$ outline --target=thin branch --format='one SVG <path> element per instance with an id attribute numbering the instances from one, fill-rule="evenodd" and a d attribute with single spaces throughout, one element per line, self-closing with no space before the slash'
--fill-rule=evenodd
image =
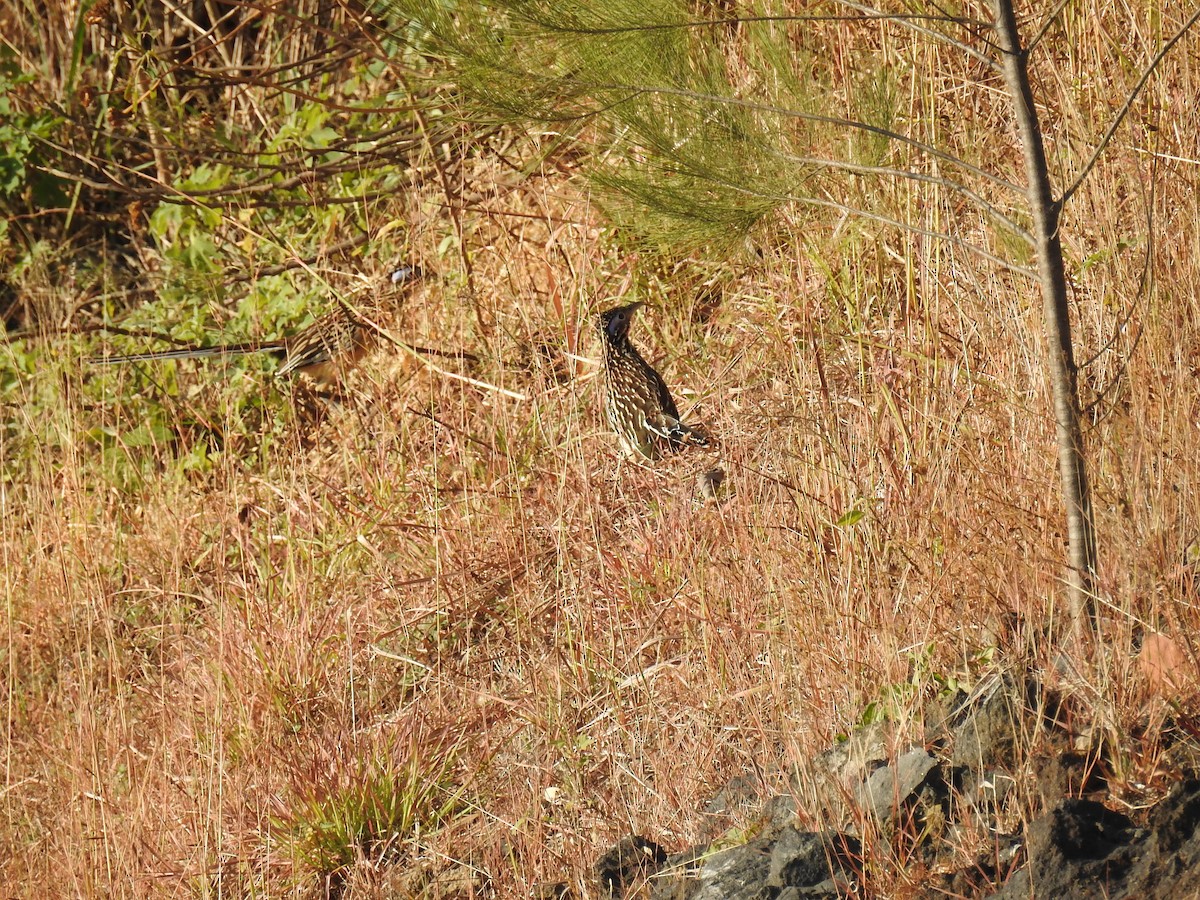
<path id="1" fill-rule="evenodd" d="M 1059 0 L 1058 4 L 1055 8 L 1045 19 L 1041 27 L 1026 48 L 1026 53 L 1031 53 L 1039 44 L 1063 10 L 1072 0 Z"/>
<path id="2" fill-rule="evenodd" d="M 1200 19 L 1200 8 L 1187 21 L 1160 49 L 1129 93 L 1124 103 L 1102 138 L 1092 156 L 1068 189 L 1063 193 L 1060 204 L 1065 205 L 1079 188 L 1099 159 L 1131 108 L 1133 103 L 1161 61 L 1174 46 Z"/>
<path id="3" fill-rule="evenodd" d="M 483 334 L 487 335 L 490 330 L 485 320 L 477 296 L 473 266 L 466 245 L 466 237 L 461 217 L 456 209 L 451 205 L 455 198 L 446 169 L 439 155 L 439 148 L 433 141 L 427 121 L 420 109 L 414 111 L 414 116 L 421 134 L 425 141 L 443 193 L 457 239 L 459 255 L 466 281 L 466 286 L 476 320 Z M 400 82 L 411 97 L 412 91 L 407 79 L 401 74 Z"/>
<path id="4" fill-rule="evenodd" d="M 319 257 L 313 257 L 307 260 L 295 258 L 282 263 L 272 265 L 252 271 L 245 271 L 236 275 L 230 276 L 226 279 L 226 284 L 235 284 L 277 275 L 299 268 L 305 268 L 317 261 Z M 369 242 L 372 238 L 372 234 L 362 234 L 323 248 L 320 254 L 320 258 L 329 257 L 342 252 L 354 249 Z"/>
<path id="5" fill-rule="evenodd" d="M 429 412 L 415 409 L 410 405 L 407 410 L 410 414 L 424 418 L 445 429 L 497 455 L 501 455 L 493 444 L 489 444 Z"/>
<path id="6" fill-rule="evenodd" d="M 1082 370 L 1089 367 L 1114 346 L 1118 337 L 1131 321 L 1137 308 L 1137 299 L 1148 296 L 1153 277 L 1151 267 L 1154 245 L 1154 235 L 1153 210 L 1150 209 L 1147 216 L 1147 247 L 1143 267 L 1135 297 L 1114 327 L 1112 336 L 1089 357 L 1077 367 Z M 1127 358 L 1122 365 L 1122 370 L 1127 367 L 1130 360 Z M 1135 341 L 1135 345 L 1140 339 L 1140 329 L 1139 336 Z"/>
<path id="7" fill-rule="evenodd" d="M 866 174 L 887 176 L 911 180 L 943 187 L 970 200 L 991 216 L 1001 225 L 1032 246 L 1033 238 L 1031 234 L 999 209 L 966 186 L 946 178 L 905 170 L 888 167 L 863 165 L 840 161 L 807 157 L 798 157 L 782 153 L 778 155 L 783 159 L 801 164 L 841 170 L 853 174 Z"/>
<path id="8" fill-rule="evenodd" d="M 454 380 L 458 380 L 484 390 L 498 393 L 519 401 L 528 401 L 528 396 L 523 393 L 509 389 L 445 369 L 435 364 L 412 347 L 397 339 L 385 330 L 364 319 L 370 325 L 376 328 L 379 334 L 387 340 L 407 352 L 427 368 L 443 376 Z"/>
<path id="9" fill-rule="evenodd" d="M 615 106 L 640 94 L 676 96 L 704 102 L 733 106 L 759 112 L 765 112 L 805 121 L 863 131 L 913 148 L 929 156 L 959 167 L 970 173 L 1024 197 L 1025 189 L 958 157 L 912 138 L 894 131 L 862 122 L 776 107 L 769 104 L 728 97 L 722 97 L 685 89 L 665 87 L 639 88 L 618 84 L 590 85 L 594 90 L 629 91 L 630 95 L 610 105 Z"/>
<path id="10" fill-rule="evenodd" d="M 406 121 L 367 134 L 344 138 L 325 147 L 293 151 L 293 155 L 272 166 L 259 166 L 258 170 L 268 176 L 275 174 L 287 174 L 297 171 L 311 171 L 309 159 L 331 152 L 365 155 L 383 153 L 395 147 L 401 147 L 419 140 Z M 98 128 L 88 121 L 81 125 L 64 110 L 51 106 L 53 112 L 102 140 L 139 152 L 152 153 L 158 150 L 179 151 L 180 141 L 170 141 L 160 144 L 115 130 Z M 245 160 L 253 162 L 268 154 L 264 149 L 241 150 L 228 146 L 206 148 L 212 155 L 212 162 L 227 162 Z M 458 130 L 453 128 L 444 128 L 438 134 L 438 140 L 446 140 Z M 370 148 L 360 149 L 354 146 L 368 144 Z M 269 155 L 278 155 L 274 150 Z"/>
<path id="11" fill-rule="evenodd" d="M 1036 241 L 1037 266 L 1043 301 L 1047 369 L 1052 390 L 1061 487 L 1068 536 L 1069 562 L 1066 577 L 1073 629 L 1078 640 L 1098 635 L 1095 589 L 1097 548 L 1078 398 L 1078 371 L 1075 362 L 1060 231 L 1061 204 L 1054 200 L 1043 139 L 1028 72 L 1027 54 L 1021 45 L 1013 0 L 996 0 L 997 32 L 1005 77 L 1012 99 L 1014 118 L 1024 157 L 1030 209 Z"/>
<path id="12" fill-rule="evenodd" d="M 1102 355 L 1111 349 L 1132 319 L 1139 300 L 1148 299 L 1153 279 L 1153 260 L 1155 244 L 1155 218 L 1154 214 L 1159 160 L 1151 156 L 1150 193 L 1146 203 L 1146 223 L 1147 247 L 1137 290 L 1125 313 L 1115 326 L 1109 340 L 1081 365 L 1081 369 L 1088 367 Z M 1103 401 L 1110 390 L 1124 378 L 1145 332 L 1144 326 L 1139 326 L 1135 335 L 1116 372 L 1102 391 L 1098 389 L 1095 399 L 1085 407 L 1084 412 L 1090 414 Z M 1098 424 L 1097 418 L 1093 416 L 1093 423 Z M 1111 412 L 1115 404 L 1109 407 Z"/>
<path id="13" fill-rule="evenodd" d="M 930 230 L 832 200 L 825 200 L 814 197 L 755 191 L 738 184 L 681 168 L 671 170 L 681 174 L 708 182 L 731 191 L 755 198 L 830 207 L 858 216 L 892 226 L 907 232 L 943 240 L 981 257 L 1005 269 L 1035 279 L 1039 276 L 1034 270 L 1012 263 L 963 239 L 955 237 L 947 233 Z"/>
<path id="14" fill-rule="evenodd" d="M 184 348 L 192 346 L 194 342 L 174 337 L 156 330 L 144 329 L 129 329 L 110 324 L 85 325 L 77 328 L 57 328 L 34 332 L 30 331 L 15 332 L 7 334 L 0 343 L 9 343 L 19 340 L 34 340 L 50 336 L 91 334 L 100 332 L 146 340 L 158 340 Z"/>
<path id="15" fill-rule="evenodd" d="M 741 24 L 802 22 L 827 22 L 875 20 L 894 21 L 906 24 L 910 21 L 927 21 L 973 24 L 991 26 L 986 22 L 944 15 L 882 13 L 860 4 L 838 0 L 838 4 L 862 12 L 857 16 L 829 14 L 761 16 L 732 16 L 723 18 L 689 19 L 684 21 L 605 26 L 566 25 L 561 22 L 522 12 L 524 20 L 535 24 L 547 31 L 570 35 L 600 36 L 712 27 L 722 27 Z"/>
<path id="16" fill-rule="evenodd" d="M 807 15 L 754 16 L 734 16 L 717 19 L 694 19 L 676 22 L 631 24 L 618 26 L 594 27 L 567 24 L 522 12 L 523 18 L 547 31 L 567 35 L 601 36 L 683 29 L 691 29 L 762 23 L 775 24 L 779 23 L 884 21 L 902 25 L 920 33 L 951 45 L 992 69 L 998 71 L 996 62 L 963 42 L 919 24 L 924 21 L 981 27 L 991 27 L 990 23 L 966 18 L 944 15 L 884 13 L 865 5 L 845 0 L 836 0 L 839 5 L 855 11 L 858 15 L 815 14 Z"/>
<path id="17" fill-rule="evenodd" d="M 1159 182 L 1158 177 L 1160 162 L 1157 154 L 1152 154 L 1150 163 L 1149 196 L 1146 201 L 1146 224 L 1147 246 L 1136 296 L 1145 296 L 1148 300 L 1154 278 L 1153 259 L 1156 245 L 1155 204 Z M 1127 367 L 1145 329 L 1140 329 L 1123 364 L 1122 369 Z M 1118 334 L 1132 318 L 1134 307 L 1132 302 L 1127 314 L 1114 331 L 1113 342 Z M 1083 363 L 1083 367 L 1090 366 L 1096 357 L 1094 356 Z M 1156 135 L 1162 134 L 1156 130 Z M 1161 144 L 1161 138 L 1156 141 Z"/>
<path id="18" fill-rule="evenodd" d="M 479 356 L 473 353 L 463 350 L 446 350 L 435 348 L 431 348 L 415 344 L 410 345 L 411 349 L 421 354 L 453 359 L 470 362 L 479 362 Z"/>
<path id="19" fill-rule="evenodd" d="M 923 228 L 833 200 L 814 198 L 795 198 L 798 202 L 837 209 L 853 215 L 885 224 L 910 233 L 942 240 L 989 261 L 1006 270 L 1033 280 L 1038 280 L 1038 274 L 1034 269 L 1016 264 L 997 256 L 970 242 L 946 233 Z"/>
<path id="20" fill-rule="evenodd" d="M 380 336 L 414 358 L 423 366 L 445 377 L 463 382 L 484 390 L 494 392 L 521 401 L 529 399 L 526 394 L 508 389 L 497 385 L 448 370 L 434 363 L 420 352 L 418 348 L 398 339 L 387 330 L 365 315 L 362 310 L 343 298 L 339 298 L 353 314 Z"/>
<path id="21" fill-rule="evenodd" d="M 945 21 L 952 24 L 967 25 L 988 30 L 993 27 L 993 23 L 963 18 L 940 16 L 912 16 L 880 16 L 894 20 L 918 33 L 948 44 L 964 53 L 994 72 L 1000 74 L 1000 65 L 993 59 L 961 41 L 919 24 L 920 20 L 935 21 Z M 848 0 L 834 0 L 844 6 L 860 11 L 865 18 L 876 18 L 871 7 Z"/>

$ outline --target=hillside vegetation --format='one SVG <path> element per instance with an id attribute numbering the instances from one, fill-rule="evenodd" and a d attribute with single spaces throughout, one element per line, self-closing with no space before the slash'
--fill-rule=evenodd
<path id="1" fill-rule="evenodd" d="M 897 743 L 920 742 L 929 701 L 1005 672 L 1032 673 L 1061 692 L 1078 745 L 1107 776 L 1112 803 L 1139 809 L 1165 793 L 1197 731 L 1189 706 L 1196 669 L 1200 372 L 1200 73 L 1191 32 L 1164 57 L 1063 215 L 1097 535 L 1103 638 L 1090 653 L 1065 640 L 1065 530 L 1037 287 L 1028 249 L 946 180 L 963 172 L 870 133 L 780 115 L 634 112 L 643 125 L 670 120 L 657 140 L 607 112 L 615 97 L 524 77 L 562 62 L 551 43 L 456 47 L 440 26 L 486 27 L 453 3 L 376 8 L 303 0 L 288 10 L 245 3 L 0 2 L 0 272 L 0 582 L 4 596 L 0 880 L 7 896 L 530 897 L 543 883 L 583 883 L 596 857 L 627 833 L 647 834 L 673 851 L 724 833 L 732 843 L 754 833 L 754 815 L 708 815 L 704 804 L 736 775 L 773 783 L 863 724 L 887 720 Z M 1023 185 L 1024 170 L 1004 81 L 973 57 L 914 28 L 830 4 L 828 18 L 755 23 L 742 3 L 637 3 L 638 14 L 692 17 L 687 45 L 643 46 L 641 59 L 698 72 L 732 98 L 873 124 Z M 1029 57 L 1056 187 L 1080 173 L 1137 80 L 1184 19 L 1159 4 L 1089 4 L 1062 8 Z M 627 300 L 645 301 L 633 340 L 664 375 L 687 419 L 705 422 L 721 445 L 647 465 L 621 458 L 601 412 L 596 313 Z M 343 299 L 388 333 L 339 391 L 273 376 L 269 356 L 97 365 L 92 356 L 288 335 Z M 871 839 L 863 896 L 910 896 L 922 885 L 908 864 L 916 835 Z M 1023 199 L 972 175 L 972 192 L 1022 224 Z M 427 275 L 411 292 L 390 286 L 389 272 L 413 262 Z M 964 862 L 992 840 L 983 826 L 960 834 Z M 688 139 L 699 145 L 684 169 L 659 162 Z M 954 30 L 956 38 L 987 53 L 986 25 Z M 1019 824 L 1033 801 L 1016 790 L 1006 813 Z M 1049 11 L 1018 10 L 1029 41 Z M 719 466 L 726 477 L 713 498 L 701 476 Z M 522 64 L 498 73 L 497 52 Z"/>

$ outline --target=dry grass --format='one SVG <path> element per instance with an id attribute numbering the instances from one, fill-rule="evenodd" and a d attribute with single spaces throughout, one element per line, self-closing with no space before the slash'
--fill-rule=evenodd
<path id="1" fill-rule="evenodd" d="M 736 259 L 690 258 L 674 268 L 623 254 L 569 173 L 550 168 L 516 184 L 506 168 L 483 158 L 464 170 L 494 213 L 463 213 L 476 297 L 465 298 L 437 185 L 375 212 L 409 222 L 411 255 L 440 276 L 398 312 L 390 330 L 416 344 L 477 354 L 481 362 L 437 364 L 525 395 L 522 401 L 451 379 L 381 348 L 345 397 L 287 417 L 283 436 L 252 461 L 230 452 L 200 475 L 178 466 L 179 446 L 128 447 L 125 459 L 149 475 L 131 487 L 102 465 L 94 436 L 103 414 L 81 401 L 97 373 L 74 355 L 23 375 L 24 403 L 4 410 L 14 427 L 55 434 L 53 452 L 13 459 L 0 444 L 0 571 L 5 595 L 0 874 L 9 896 L 277 896 L 345 882 L 355 896 L 420 895 L 420 879 L 465 860 L 498 897 L 528 896 L 537 882 L 582 879 L 596 856 L 627 832 L 646 834 L 674 850 L 754 820 L 712 819 L 702 806 L 734 774 L 776 777 L 854 728 L 868 702 L 881 700 L 902 736 L 920 740 L 922 707 L 950 674 L 968 683 L 998 669 L 1035 670 L 1053 681 L 1064 544 L 1035 286 L 951 246 L 810 210 L 792 210 Z M 1200 218 L 1194 186 L 1200 132 L 1191 41 L 1172 56 L 1063 223 L 1074 281 L 1081 357 L 1105 348 L 1084 375 L 1097 414 L 1089 433 L 1111 654 L 1061 684 L 1088 709 L 1115 788 L 1131 801 L 1163 779 L 1161 734 L 1140 729 L 1152 707 L 1129 655 L 1143 624 L 1185 639 L 1200 623 L 1182 559 L 1197 534 Z M 649 469 L 620 461 L 600 422 L 591 368 L 560 353 L 595 354 L 588 322 L 597 309 L 631 291 L 652 302 L 637 336 L 688 406 L 721 437 L 727 487 L 718 503 L 700 501 L 693 477 L 715 460 L 692 454 Z M 1131 79 L 1110 49 L 1144 60 L 1153 49 L 1155 15 L 1093 7 L 1048 39 L 1057 67 L 1038 70 L 1054 165 L 1076 167 Z M 945 73 L 912 85 L 905 118 L 929 142 L 973 147 L 986 140 L 985 162 L 1019 178 L 998 82 L 968 84 L 960 57 L 899 32 L 873 57 Z M 980 215 L 922 184 L 881 188 L 914 223 L 992 244 Z M 313 834 L 353 812 L 397 837 L 391 846 L 327 862 Z M 878 847 L 877 895 L 907 892 L 904 851 Z M 834 79 L 856 68 L 851 31 L 827 30 Z M 378 798 L 379 785 L 411 785 L 412 817 L 397 819 Z M 184 387 L 222 377 L 219 363 L 178 369 Z M 1137 292 L 1146 253 L 1155 280 Z"/>

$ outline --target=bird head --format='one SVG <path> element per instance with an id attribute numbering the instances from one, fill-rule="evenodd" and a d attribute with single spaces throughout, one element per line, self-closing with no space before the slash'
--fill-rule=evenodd
<path id="1" fill-rule="evenodd" d="M 634 314 L 644 303 L 635 302 L 630 304 L 608 310 L 600 314 L 598 322 L 602 335 L 610 340 L 619 341 L 627 338 Z"/>

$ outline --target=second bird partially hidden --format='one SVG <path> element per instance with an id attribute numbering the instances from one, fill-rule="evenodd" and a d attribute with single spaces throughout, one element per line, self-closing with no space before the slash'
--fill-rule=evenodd
<path id="1" fill-rule="evenodd" d="M 188 346 L 162 351 L 93 357 L 90 362 L 105 364 L 212 357 L 225 357 L 256 353 L 270 353 L 281 359 L 276 376 L 298 371 L 319 384 L 334 385 L 341 381 L 349 370 L 355 367 L 367 353 L 375 332 L 348 306 L 339 300 L 336 307 L 296 334 L 278 340 L 204 346 Z M 412 285 L 425 276 L 419 266 L 403 266 L 392 273 L 389 280 L 395 285 Z"/>
<path id="2" fill-rule="evenodd" d="M 642 303 L 633 303 L 603 312 L 598 318 L 598 328 L 603 345 L 603 368 L 605 383 L 605 409 L 608 421 L 626 449 L 652 460 L 687 446 L 710 447 L 712 442 L 704 432 L 681 421 L 677 408 L 662 377 L 645 361 L 628 337 L 634 313 L 641 307 Z"/>

